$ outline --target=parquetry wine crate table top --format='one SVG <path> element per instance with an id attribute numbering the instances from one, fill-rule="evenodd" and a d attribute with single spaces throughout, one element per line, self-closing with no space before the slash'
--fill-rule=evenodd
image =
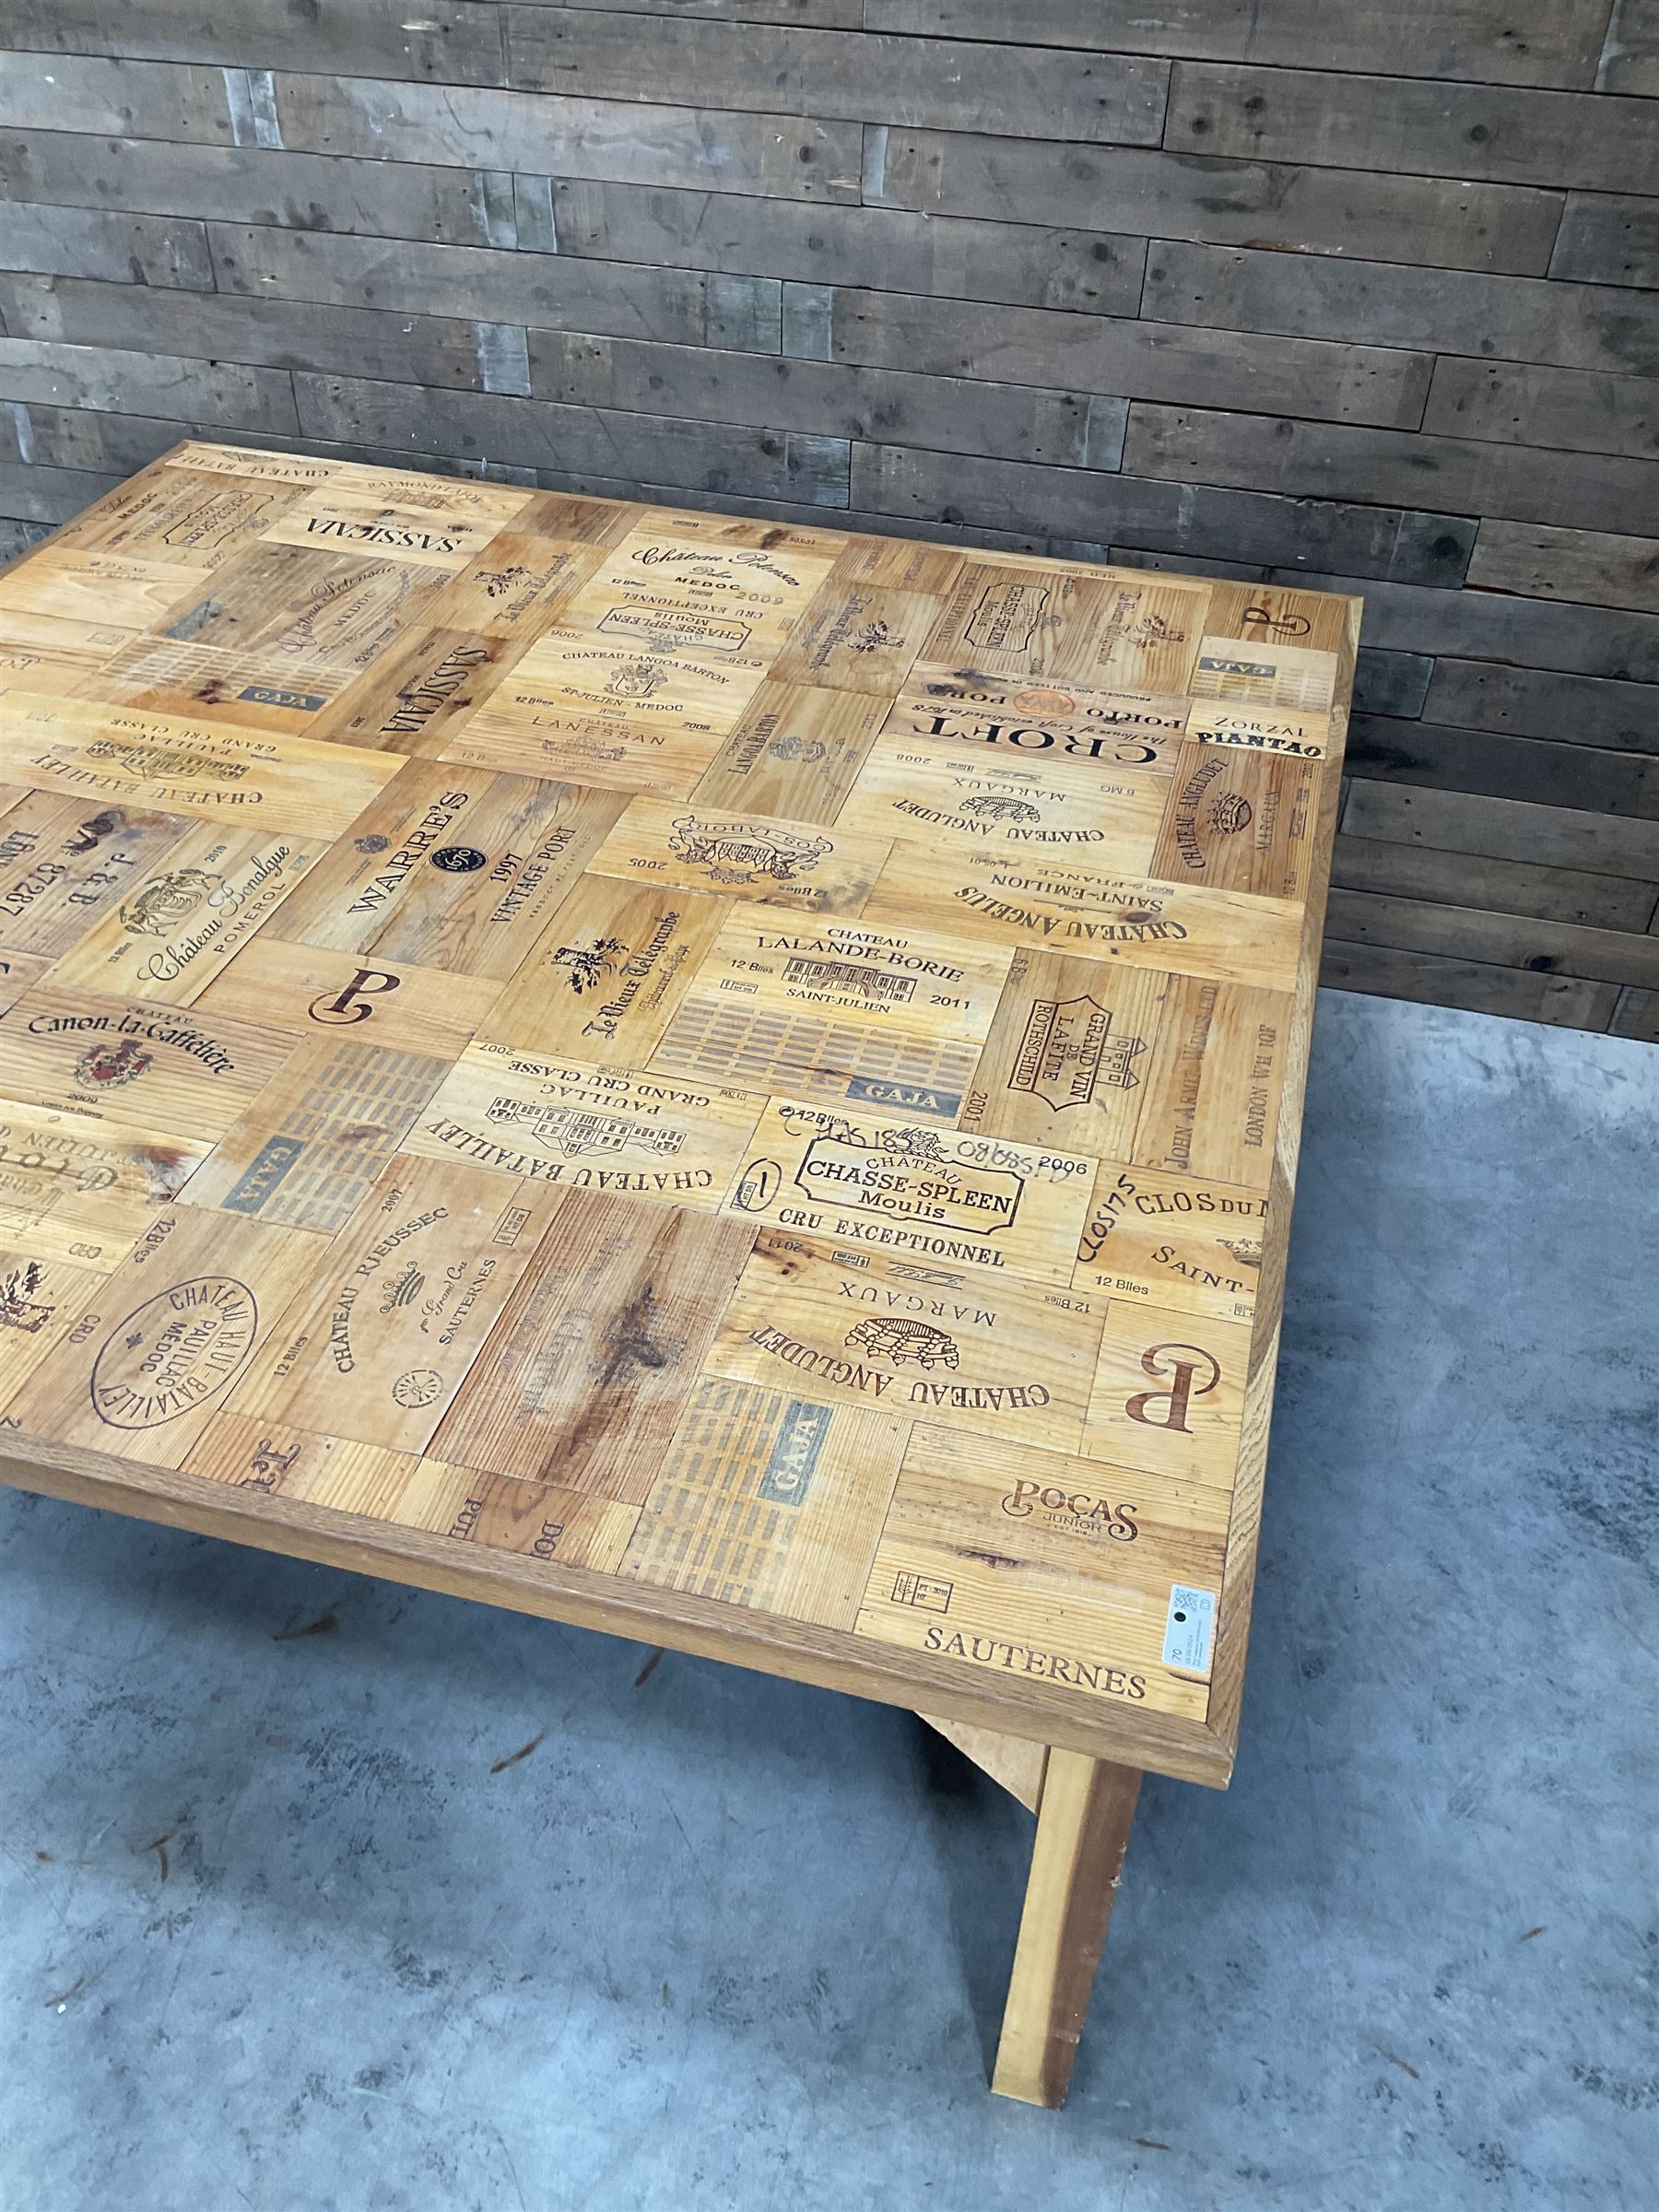
<path id="1" fill-rule="evenodd" d="M 180 447 L 0 578 L 0 1417 L 9 1480 L 848 1689 L 1131 1766 L 1224 1782 L 1234 1748 L 1312 997 L 1359 605 L 1325 594 L 1047 562 L 194 443 Z"/>

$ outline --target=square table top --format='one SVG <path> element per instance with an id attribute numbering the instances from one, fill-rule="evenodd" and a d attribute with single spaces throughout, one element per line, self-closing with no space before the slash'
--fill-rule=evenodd
<path id="1" fill-rule="evenodd" d="M 0 1478 L 138 1514 L 744 1664 L 1203 1782 L 1227 1780 L 1237 1728 L 1304 1073 L 1360 603 L 1324 594 L 978 551 L 188 442 L 106 498 L 0 579 Z"/>

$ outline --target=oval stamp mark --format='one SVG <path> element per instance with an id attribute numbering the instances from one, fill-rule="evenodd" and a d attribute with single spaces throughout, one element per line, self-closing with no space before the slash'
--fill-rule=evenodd
<path id="1" fill-rule="evenodd" d="M 100 1420 L 129 1430 L 153 1429 L 198 1407 L 229 1385 L 249 1357 L 258 1327 L 258 1303 L 249 1287 L 228 1277 L 205 1276 L 176 1284 L 142 1303 L 113 1329 L 96 1357 L 89 1383 L 91 1405 Z"/>

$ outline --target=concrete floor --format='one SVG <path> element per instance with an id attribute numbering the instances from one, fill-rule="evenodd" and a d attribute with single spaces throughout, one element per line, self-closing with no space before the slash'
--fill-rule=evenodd
<path id="1" fill-rule="evenodd" d="M 670 1655 L 641 1679 L 642 1649 L 22 1497 L 0 1497 L 0 2204 L 5 2212 L 1439 2212 L 1440 2207 L 1652 2207 L 1659 2159 L 1654 1557 L 1658 1053 L 1638 1044 L 1331 994 L 1318 1029 L 1241 1768 L 1230 1794 L 1149 1783 L 1069 2110 L 1055 2116 L 991 2100 L 983 2088 L 1031 1823 L 988 1783 L 960 1788 L 908 1715 Z M 538 1750 L 496 1775 L 491 1764 L 545 1731 Z"/>

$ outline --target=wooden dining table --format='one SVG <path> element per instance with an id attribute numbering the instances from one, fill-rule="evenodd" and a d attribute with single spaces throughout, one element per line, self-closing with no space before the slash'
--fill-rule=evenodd
<path id="1" fill-rule="evenodd" d="M 22 1488 L 915 1709 L 1036 1812 L 1035 1837 L 993 2088 L 1039 2105 L 1064 2100 L 1144 1772 L 1224 1786 L 1235 1759 L 1310 1030 L 1360 603 L 1297 588 L 852 534 L 818 522 L 646 505 L 277 451 L 182 443 L 0 576 L 0 1478 Z"/>

